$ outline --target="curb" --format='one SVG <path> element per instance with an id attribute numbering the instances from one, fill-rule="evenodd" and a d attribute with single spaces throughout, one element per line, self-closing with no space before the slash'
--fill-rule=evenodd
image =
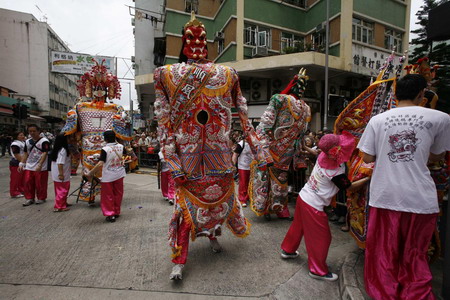
<path id="1" fill-rule="evenodd" d="M 343 265 L 340 271 L 339 278 L 339 288 L 340 296 L 342 300 L 366 300 L 362 293 L 358 286 L 358 282 L 356 277 L 355 268 L 359 255 L 356 253 L 349 253 L 345 258 Z"/>

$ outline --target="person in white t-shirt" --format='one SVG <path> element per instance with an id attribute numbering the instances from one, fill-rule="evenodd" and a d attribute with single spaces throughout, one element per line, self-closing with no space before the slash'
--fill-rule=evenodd
<path id="1" fill-rule="evenodd" d="M 40 136 L 41 132 L 40 127 L 34 124 L 30 124 L 28 127 L 28 132 L 31 138 L 25 141 L 24 154 L 22 157 L 22 161 L 19 165 L 18 171 L 21 172 L 24 170 L 25 192 L 25 198 L 26 200 L 23 204 L 23 206 L 28 206 L 32 204 L 41 204 L 45 202 L 47 197 L 48 177 L 47 163 L 48 161 L 48 153 L 50 149 L 50 143 L 47 138 Z"/>
<path id="2" fill-rule="evenodd" d="M 417 106 L 423 99 L 427 82 L 421 75 L 413 74 L 405 76 L 396 83 L 396 96 L 398 100 L 398 107 L 373 117 L 369 122 L 357 146 L 363 153 L 363 159 L 365 163 L 376 162 L 370 188 L 370 210 L 366 243 L 364 279 L 367 292 L 373 299 L 434 299 L 431 283 L 432 278 L 427 259 L 427 250 L 435 228 L 439 210 L 438 206 L 436 186 L 431 177 L 427 165 L 428 160 L 435 161 L 442 159 L 446 151 L 450 151 L 450 118 L 447 114 L 434 110 Z"/>
<path id="3" fill-rule="evenodd" d="M 241 203 L 243 207 L 247 207 L 247 203 L 249 199 L 248 189 L 250 177 L 250 166 L 254 158 L 253 154 L 250 147 L 244 138 L 237 144 L 233 154 L 232 160 L 234 165 L 238 164 L 239 183 L 238 194 L 238 198 Z"/>
<path id="4" fill-rule="evenodd" d="M 55 143 L 52 151 L 50 155 L 51 163 L 51 173 L 54 184 L 55 197 L 54 212 L 60 212 L 69 210 L 67 199 L 70 187 L 71 160 L 68 148 L 67 136 L 62 133 L 56 136 Z"/>
<path id="5" fill-rule="evenodd" d="M 106 142 L 106 146 L 102 148 L 99 161 L 85 176 L 92 180 L 94 174 L 102 167 L 101 190 L 101 203 L 100 203 L 103 214 L 108 222 L 115 222 L 120 215 L 122 199 L 123 199 L 123 190 L 124 186 L 123 181 L 126 173 L 123 161 L 123 155 L 126 154 L 124 146 L 118 143 L 117 144 L 115 133 L 111 130 L 106 130 L 103 135 Z"/>
<path id="6" fill-rule="evenodd" d="M 11 144 L 10 148 L 11 158 L 9 166 L 10 172 L 10 197 L 15 198 L 24 197 L 24 193 L 25 189 L 23 178 L 23 172 L 18 172 L 19 165 L 22 160 L 24 154 L 25 140 L 25 136 L 23 132 L 18 132 L 13 135 L 14 140 Z"/>
<path id="7" fill-rule="evenodd" d="M 309 275 L 313 278 L 322 280 L 333 281 L 337 280 L 338 276 L 334 273 L 330 272 L 326 263 L 329 247 L 331 243 L 331 234 L 328 221 L 328 217 L 324 211 L 324 207 L 330 205 L 331 200 L 337 193 L 340 189 L 355 190 L 363 186 L 369 179 L 368 177 L 352 183 L 350 181 L 345 174 L 345 168 L 344 163 L 350 159 L 352 153 L 355 148 L 355 141 L 353 137 L 350 133 L 344 131 L 341 135 L 328 134 L 322 137 L 319 143 L 319 147 L 322 151 L 319 155 L 310 177 L 308 181 L 300 192 L 297 201 L 294 219 L 281 245 L 281 257 L 285 259 L 296 258 L 300 254 L 297 250 L 304 235 L 308 257 Z"/>

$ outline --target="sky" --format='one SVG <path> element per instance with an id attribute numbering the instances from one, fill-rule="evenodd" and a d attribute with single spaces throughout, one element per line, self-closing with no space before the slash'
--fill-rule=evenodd
<path id="1" fill-rule="evenodd" d="M 4 8 L 33 14 L 40 21 L 46 21 L 58 35 L 69 47 L 72 51 L 94 55 L 115 56 L 129 59 L 134 53 L 134 37 L 132 32 L 131 17 L 128 6 L 134 6 L 134 2 L 130 0 L 0 0 L 0 8 Z M 137 96 L 134 87 L 134 81 L 121 80 L 122 90 L 121 100 L 115 102 L 122 105 L 125 109 L 129 109 L 129 89 L 131 85 L 131 97 L 134 101 L 134 108 L 137 109 Z M 417 28 L 415 14 L 422 4 L 423 0 L 411 0 L 411 30 Z M 118 59 L 118 77 L 134 78 L 134 73 L 127 72 L 128 70 L 123 59 Z M 126 60 L 126 64 L 131 64 L 131 60 Z"/>

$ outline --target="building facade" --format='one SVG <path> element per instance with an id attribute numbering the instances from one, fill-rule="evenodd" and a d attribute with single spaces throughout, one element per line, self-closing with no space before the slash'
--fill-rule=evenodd
<path id="1" fill-rule="evenodd" d="M 31 14 L 4 9 L 0 9 L 0 37 L 3 42 L 0 46 L 0 64 L 2 68 L 0 75 L 0 85 L 16 92 L 10 97 L 31 105 L 31 115 L 41 117 L 35 120 L 40 121 L 44 118 L 49 127 L 54 129 L 60 127 L 69 108 L 73 106 L 77 98 L 76 82 L 80 76 L 55 73 L 51 73 L 49 59 L 51 51 L 63 51 L 67 52 L 71 51 L 46 22 L 39 21 Z"/>
<path id="2" fill-rule="evenodd" d="M 207 30 L 209 60 L 234 67 L 239 73 L 241 80 L 241 88 L 249 104 L 249 115 L 257 121 L 267 105 L 271 96 L 284 88 L 295 73 L 302 67 L 306 68 L 310 81 L 305 96 L 313 111 L 312 130 L 323 128 L 324 110 L 325 46 L 326 36 L 326 0 L 166 0 L 164 4 L 164 28 L 166 47 L 165 64 L 176 63 L 182 45 L 181 36 L 181 28 L 189 19 L 191 10 L 195 11 L 198 19 L 204 23 Z M 378 70 L 392 50 L 399 56 L 408 48 L 409 30 L 410 0 L 330 0 L 329 24 L 329 106 L 327 127 L 332 129 L 335 118 L 344 107 L 346 102 L 350 101 L 369 85 L 370 79 L 378 74 Z M 153 78 L 151 73 L 136 76 L 136 86 L 152 86 Z"/>
<path id="3" fill-rule="evenodd" d="M 134 26 L 135 44 L 135 55 L 132 59 L 136 77 L 153 73 L 154 69 L 165 64 L 165 58 L 166 49 L 165 36 L 163 30 L 164 4 L 164 0 L 155 0 L 151 1 L 143 0 L 135 0 L 135 10 L 132 22 Z M 139 107 L 145 120 L 151 121 L 153 118 L 153 110 L 152 105 L 154 102 L 154 88 L 150 85 L 136 85 Z"/>

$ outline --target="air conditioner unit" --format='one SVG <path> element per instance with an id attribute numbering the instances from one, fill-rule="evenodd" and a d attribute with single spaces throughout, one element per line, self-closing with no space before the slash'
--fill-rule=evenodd
<path id="1" fill-rule="evenodd" d="M 326 22 L 322 22 L 322 23 L 316 26 L 316 32 L 321 32 L 319 31 L 325 30 L 326 26 Z"/>
<path id="2" fill-rule="evenodd" d="M 257 46 L 252 49 L 252 57 L 259 57 L 268 56 L 268 47 L 261 47 Z"/>
<path id="3" fill-rule="evenodd" d="M 131 60 L 134 64 L 135 60 L 135 56 L 131 56 Z"/>
<path id="4" fill-rule="evenodd" d="M 215 32 L 214 39 L 215 41 L 219 40 L 223 40 L 224 38 L 224 32 L 220 31 L 216 31 L 218 32 Z"/>

